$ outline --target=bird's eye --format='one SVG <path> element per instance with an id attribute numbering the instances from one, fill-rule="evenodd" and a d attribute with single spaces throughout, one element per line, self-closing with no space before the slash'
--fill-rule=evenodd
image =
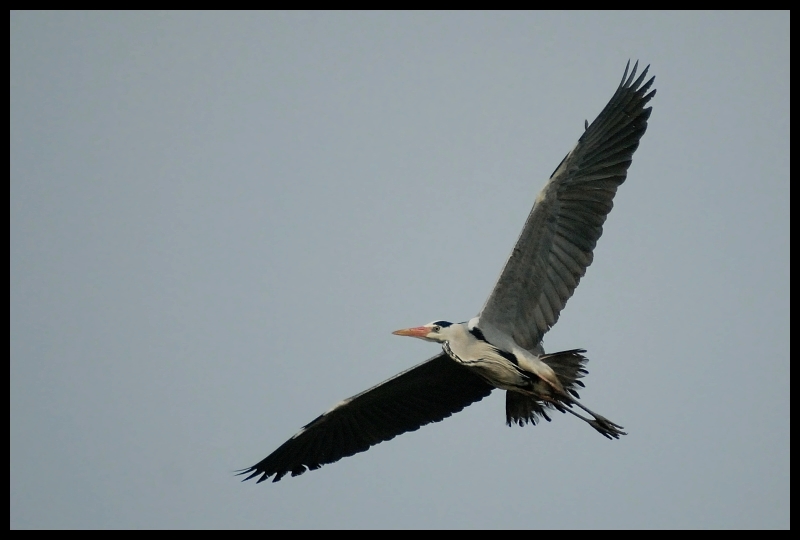
<path id="1" fill-rule="evenodd" d="M 433 331 L 435 332 L 439 332 L 441 329 L 442 328 L 438 325 L 434 325 L 432 328 Z"/>

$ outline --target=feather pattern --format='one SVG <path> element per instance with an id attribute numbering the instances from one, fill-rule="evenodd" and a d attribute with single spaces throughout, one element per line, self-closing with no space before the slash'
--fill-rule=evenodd
<path id="1" fill-rule="evenodd" d="M 258 483 L 274 475 L 273 481 L 278 481 L 289 472 L 293 476 L 366 450 L 371 446 L 432 422 L 438 422 L 489 395 L 494 388 L 483 379 L 442 353 L 340 403 L 308 424 L 276 450 L 260 462 L 238 473 L 248 475 L 246 480 L 260 475 Z"/>
<path id="2" fill-rule="evenodd" d="M 540 193 L 529 215 L 519 238 L 479 316 L 483 328 L 491 335 L 499 334 L 509 335 L 523 348 L 533 350 L 556 321 L 593 259 L 593 250 L 602 232 L 602 226 L 612 207 L 617 187 L 624 182 L 633 154 L 646 130 L 651 108 L 645 106 L 655 94 L 655 90 L 648 92 L 655 78 L 645 81 L 648 67 L 636 78 L 636 64 L 629 75 L 627 66 L 620 86 L 602 112 L 586 129 L 573 150 L 564 158 Z"/>

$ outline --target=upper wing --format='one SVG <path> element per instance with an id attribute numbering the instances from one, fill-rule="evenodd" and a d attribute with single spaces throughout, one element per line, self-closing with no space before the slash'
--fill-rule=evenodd
<path id="1" fill-rule="evenodd" d="M 481 330 L 511 335 L 518 344 L 527 349 L 533 349 L 558 318 L 560 313 L 593 259 L 593 250 L 602 232 L 602 226 L 613 205 L 612 201 L 618 186 L 625 180 L 633 155 L 646 129 L 651 107 L 644 108 L 656 92 L 647 93 L 655 77 L 643 84 L 649 67 L 634 81 L 638 62 L 629 76 L 627 66 L 619 87 L 599 116 L 588 126 L 575 147 L 562 161 L 538 196 L 517 242 L 480 314 Z"/>
<path id="2" fill-rule="evenodd" d="M 308 424 L 271 454 L 257 464 L 242 471 L 238 474 L 250 474 L 245 480 L 261 475 L 260 483 L 275 474 L 273 482 L 278 482 L 287 472 L 295 476 L 365 450 L 374 445 L 432 422 L 437 422 L 490 394 L 494 387 L 442 353 L 395 376 L 366 391 L 343 401 Z"/>

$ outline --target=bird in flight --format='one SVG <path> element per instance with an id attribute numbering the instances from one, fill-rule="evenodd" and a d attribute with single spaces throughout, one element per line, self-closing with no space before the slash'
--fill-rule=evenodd
<path id="1" fill-rule="evenodd" d="M 537 197 L 519 237 L 493 289 L 477 317 L 461 324 L 438 320 L 422 326 L 399 330 L 393 334 L 441 343 L 443 351 L 428 360 L 338 404 L 309 423 L 263 460 L 239 472 L 247 480 L 259 476 L 259 483 L 271 477 L 275 483 L 291 472 L 292 477 L 366 450 L 372 446 L 432 422 L 438 422 L 489 395 L 495 389 L 506 390 L 506 424 L 535 424 L 542 418 L 550 422 L 549 412 L 554 410 L 576 416 L 610 439 L 625 435 L 621 426 L 581 405 L 577 390 L 585 373 L 585 350 L 580 349 L 544 354 L 542 337 L 554 324 L 593 259 L 593 252 L 618 186 L 625 181 L 632 157 L 646 129 L 651 107 L 644 108 L 657 91 L 650 91 L 655 77 L 645 81 L 649 66 L 636 78 L 637 62 L 628 76 L 629 62 L 619 87 L 597 118 L 586 127 L 576 146 L 563 159 Z"/>

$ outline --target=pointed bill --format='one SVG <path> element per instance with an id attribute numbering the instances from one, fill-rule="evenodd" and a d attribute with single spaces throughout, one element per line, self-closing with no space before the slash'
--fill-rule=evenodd
<path id="1" fill-rule="evenodd" d="M 415 337 L 422 338 L 426 336 L 430 332 L 430 328 L 425 326 L 418 327 L 410 328 L 398 330 L 393 332 L 394 335 Z"/>

